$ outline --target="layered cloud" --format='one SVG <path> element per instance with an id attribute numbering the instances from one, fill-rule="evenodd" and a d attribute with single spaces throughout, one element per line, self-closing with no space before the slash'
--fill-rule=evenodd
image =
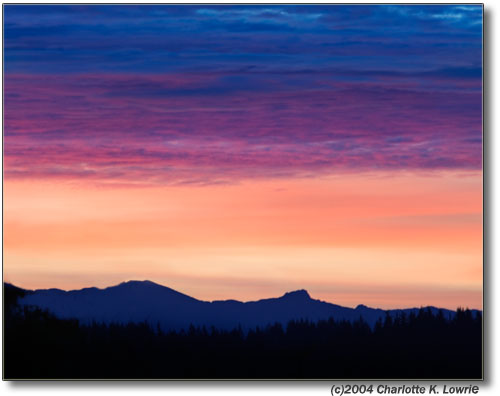
<path id="1" fill-rule="evenodd" d="M 88 178 L 110 182 L 185 183 L 235 182 L 244 179 L 361 171 L 372 169 L 480 169 L 482 144 L 481 6 L 109 6 L 5 6 L 5 174 L 6 178 L 45 177 Z"/>
<path id="2" fill-rule="evenodd" d="M 232 83 L 230 75 L 199 74 L 190 78 L 182 74 L 160 76 L 116 75 L 94 75 L 48 76 L 10 75 L 5 85 L 5 177 L 49 177 L 60 176 L 165 182 L 230 181 L 247 178 L 329 172 L 345 172 L 375 169 L 441 169 L 446 168 L 481 169 L 481 93 L 465 89 L 459 92 L 432 91 L 393 87 L 382 84 L 311 81 L 308 87 L 281 86 L 270 81 L 266 84 L 257 77 L 254 84 Z"/>

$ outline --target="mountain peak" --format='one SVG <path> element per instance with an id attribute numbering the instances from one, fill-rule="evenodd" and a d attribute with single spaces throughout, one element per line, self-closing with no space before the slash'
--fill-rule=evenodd
<path id="1" fill-rule="evenodd" d="M 285 293 L 282 297 L 282 298 L 298 300 L 307 300 L 311 299 L 310 295 L 309 294 L 306 290 L 302 289 L 298 290 Z"/>
<path id="2" fill-rule="evenodd" d="M 161 286 L 149 280 L 130 280 L 121 283 L 118 285 L 116 286 Z"/>

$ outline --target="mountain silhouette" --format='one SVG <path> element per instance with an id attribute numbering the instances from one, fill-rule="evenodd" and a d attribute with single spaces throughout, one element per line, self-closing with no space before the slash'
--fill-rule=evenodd
<path id="1" fill-rule="evenodd" d="M 399 314 L 417 313 L 419 308 L 385 310 L 359 305 L 355 308 L 344 307 L 312 298 L 306 290 L 298 290 L 289 292 L 280 297 L 248 302 L 232 300 L 214 301 L 210 302 L 199 300 L 169 288 L 150 281 L 130 281 L 103 289 L 93 287 L 70 291 L 55 289 L 28 291 L 19 300 L 19 305 L 30 305 L 45 309 L 62 319 L 77 319 L 83 323 L 137 323 L 146 322 L 155 327 L 159 326 L 164 331 L 188 329 L 190 325 L 212 327 L 220 329 L 232 329 L 240 327 L 244 330 L 252 329 L 274 323 L 285 325 L 291 320 L 302 320 L 315 321 L 332 318 L 336 320 L 353 322 L 361 318 L 373 328 L 378 319 L 384 320 L 387 315 L 395 317 Z M 445 318 L 452 318 L 456 312 L 442 308 Z M 434 307 L 429 307 L 433 314 L 437 314 L 440 310 Z"/>

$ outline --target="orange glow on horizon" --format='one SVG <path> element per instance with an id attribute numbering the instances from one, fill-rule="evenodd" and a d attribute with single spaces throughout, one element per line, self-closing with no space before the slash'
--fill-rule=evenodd
<path id="1" fill-rule="evenodd" d="M 429 174 L 405 172 L 377 172 L 296 179 L 252 180 L 230 185 L 184 186 L 113 186 L 81 181 L 4 180 L 4 262 L 5 280 L 22 287 L 71 289 L 92 286 L 105 287 L 130 279 L 149 279 L 195 297 L 208 300 L 232 298 L 246 300 L 277 296 L 294 289 L 306 288 L 313 297 L 348 306 L 363 304 L 385 308 L 431 305 L 454 309 L 460 305 L 482 309 L 482 172 L 433 171 Z"/>

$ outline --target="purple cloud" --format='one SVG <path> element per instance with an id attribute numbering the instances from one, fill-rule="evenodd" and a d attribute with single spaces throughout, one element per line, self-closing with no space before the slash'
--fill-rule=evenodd
<path id="1" fill-rule="evenodd" d="M 466 89 L 452 93 L 418 88 L 413 84 L 400 88 L 367 82 L 311 82 L 310 87 L 277 84 L 274 90 L 271 80 L 266 88 L 244 88 L 223 90 L 214 96 L 210 91 L 223 81 L 209 73 L 160 75 L 77 75 L 40 78 L 28 75 L 10 75 L 5 84 L 5 177 L 79 177 L 129 179 L 160 182 L 185 182 L 190 180 L 231 181 L 247 178 L 373 169 L 440 169 L 444 168 L 481 169 L 481 92 Z"/>

